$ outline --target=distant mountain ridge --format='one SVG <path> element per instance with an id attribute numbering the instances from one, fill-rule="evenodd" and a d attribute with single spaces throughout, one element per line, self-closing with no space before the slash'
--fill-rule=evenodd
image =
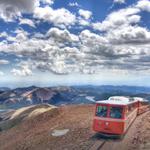
<path id="1" fill-rule="evenodd" d="M 116 86 L 108 85 L 96 86 L 90 85 L 84 86 L 86 85 L 82 86 L 70 86 L 46 87 L 38 87 L 34 86 L 19 88 L 14 89 L 4 88 L 0 88 L 0 89 L 4 89 L 0 91 L 0 105 L 5 105 L 9 107 L 16 108 L 24 106 L 26 106 L 34 104 L 39 104 L 46 103 L 56 105 L 78 104 L 82 104 L 93 103 L 94 101 L 107 99 L 111 96 L 119 95 L 126 96 L 137 96 L 145 98 L 149 100 L 150 100 L 150 87 L 127 86 Z"/>

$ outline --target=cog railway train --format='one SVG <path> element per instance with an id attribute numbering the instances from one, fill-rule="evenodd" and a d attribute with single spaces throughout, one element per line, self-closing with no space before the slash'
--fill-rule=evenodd
<path id="1" fill-rule="evenodd" d="M 139 115 L 149 110 L 149 105 L 148 101 L 142 98 L 138 97 L 132 97 L 114 96 L 112 97 L 111 97 L 107 100 L 101 101 L 97 101 L 96 104 L 95 113 L 93 123 L 93 130 L 102 134 L 107 135 L 124 135 L 129 127 L 138 115 Z"/>

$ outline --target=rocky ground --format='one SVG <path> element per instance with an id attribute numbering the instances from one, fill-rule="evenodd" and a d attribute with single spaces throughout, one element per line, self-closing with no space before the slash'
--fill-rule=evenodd
<path id="1" fill-rule="evenodd" d="M 150 150 L 150 112 L 148 112 L 143 118 L 142 116 L 139 122 L 136 126 L 137 131 L 136 132 L 132 141 L 131 149 L 144 150 Z"/>
<path id="2" fill-rule="evenodd" d="M 92 120 L 94 112 L 94 105 L 74 105 L 70 106 L 63 106 L 56 109 L 49 110 L 34 117 L 30 117 L 29 119 L 24 119 L 19 123 L 15 126 L 10 129 L 0 132 L 0 150 L 88 150 L 92 149 L 94 144 L 102 141 L 106 140 L 105 145 L 100 149 L 106 150 L 111 148 L 113 150 L 120 150 L 120 148 L 125 150 L 127 149 L 131 150 L 138 149 L 138 150 L 145 149 L 150 149 L 150 142 L 149 144 L 150 136 L 150 114 L 149 112 L 142 115 L 137 118 L 133 125 L 132 125 L 123 139 L 103 139 L 93 132 L 92 127 Z"/>

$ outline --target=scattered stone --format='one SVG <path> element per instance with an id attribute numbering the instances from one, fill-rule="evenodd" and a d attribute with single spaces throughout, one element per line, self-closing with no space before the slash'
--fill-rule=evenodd
<path id="1" fill-rule="evenodd" d="M 62 136 L 68 133 L 69 131 L 69 129 L 63 129 L 61 130 L 53 130 L 52 135 L 53 136 L 57 137 Z"/>

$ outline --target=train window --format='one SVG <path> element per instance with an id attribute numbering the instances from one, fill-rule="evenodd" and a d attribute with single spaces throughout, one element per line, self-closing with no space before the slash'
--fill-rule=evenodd
<path id="1" fill-rule="evenodd" d="M 106 117 L 107 115 L 107 106 L 97 106 L 96 116 L 102 117 Z"/>
<path id="2" fill-rule="evenodd" d="M 149 103 L 146 101 L 142 101 L 144 102 L 140 102 L 142 106 L 147 105 Z"/>
<path id="3" fill-rule="evenodd" d="M 129 105 L 128 107 L 128 111 L 129 113 L 132 109 L 131 110 L 131 105 Z"/>
<path id="4" fill-rule="evenodd" d="M 133 111 L 135 107 L 134 104 L 130 104 L 129 107 L 129 111 Z"/>
<path id="5" fill-rule="evenodd" d="M 113 118 L 118 118 L 118 119 L 122 118 L 123 108 L 119 107 L 110 107 L 110 117 Z"/>

